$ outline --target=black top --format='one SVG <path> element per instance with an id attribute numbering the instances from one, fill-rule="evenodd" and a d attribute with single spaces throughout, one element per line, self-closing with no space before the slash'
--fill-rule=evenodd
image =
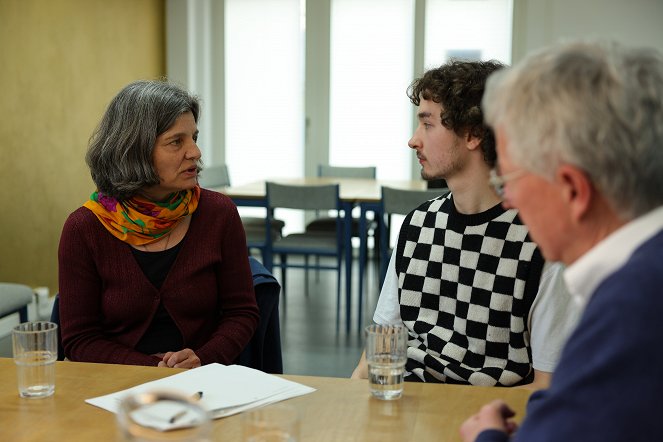
<path id="1" fill-rule="evenodd" d="M 183 347 L 183 339 L 180 331 L 170 315 L 161 302 L 150 325 L 136 346 L 136 350 L 145 354 L 165 353 L 169 351 L 180 351 Z M 148 279 L 156 288 L 160 289 L 177 257 L 183 240 L 175 246 L 161 252 L 146 252 L 131 247 L 132 253 L 140 267 Z"/>

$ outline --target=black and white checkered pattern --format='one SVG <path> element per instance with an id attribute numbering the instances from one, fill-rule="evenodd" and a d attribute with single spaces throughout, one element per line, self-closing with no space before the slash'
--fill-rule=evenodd
<path id="1" fill-rule="evenodd" d="M 543 265 L 543 260 L 534 243 L 529 239 L 527 229 L 520 221 L 515 210 L 506 211 L 498 206 L 480 214 L 464 215 L 455 211 L 452 196 L 448 195 L 425 203 L 407 216 L 401 229 L 396 257 L 396 268 L 399 280 L 399 297 L 401 316 L 410 333 L 407 369 L 420 380 L 481 385 L 514 385 L 526 381 L 532 374 L 527 319 L 532 302 L 536 294 Z"/>

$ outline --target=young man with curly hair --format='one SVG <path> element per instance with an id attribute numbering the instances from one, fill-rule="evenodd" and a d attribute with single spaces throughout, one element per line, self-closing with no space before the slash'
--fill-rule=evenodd
<path id="1" fill-rule="evenodd" d="M 546 264 L 515 210 L 505 210 L 501 205 L 501 184 L 489 179 L 496 162 L 495 139 L 492 130 L 484 124 L 481 103 L 487 76 L 504 66 L 496 61 L 482 62 L 453 61 L 440 67 L 428 71 L 410 85 L 406 94 L 417 108 L 418 125 L 408 144 L 415 152 L 421 167 L 421 177 L 427 180 L 445 179 L 451 192 L 420 205 L 405 218 L 390 262 L 373 320 L 379 324 L 404 324 L 408 331 L 408 358 L 406 366 L 406 380 L 415 381 L 508 386 L 530 384 L 537 388 L 546 386 L 557 361 L 560 350 L 577 317 L 577 312 L 562 282 L 560 264 Z M 356 379 L 367 377 L 367 367 L 364 353 L 353 375 Z M 519 178 L 502 176 L 502 180 Z"/>

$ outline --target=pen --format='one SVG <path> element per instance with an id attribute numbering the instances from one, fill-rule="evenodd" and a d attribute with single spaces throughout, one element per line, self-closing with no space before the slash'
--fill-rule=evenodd
<path id="1" fill-rule="evenodd" d="M 175 414 L 169 419 L 169 423 L 173 424 L 174 423 L 179 419 L 186 415 L 187 411 L 186 409 Z M 195 401 L 200 400 L 203 396 L 203 391 L 199 391 L 190 396 L 190 400 L 191 399 Z"/>

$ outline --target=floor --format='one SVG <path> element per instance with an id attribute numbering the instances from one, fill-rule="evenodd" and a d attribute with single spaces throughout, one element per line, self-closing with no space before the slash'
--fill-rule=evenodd
<path id="1" fill-rule="evenodd" d="M 336 326 L 336 293 L 335 272 L 331 271 L 320 272 L 317 283 L 314 270 L 310 272 L 308 297 L 304 288 L 304 271 L 297 269 L 288 269 L 288 290 L 285 301 L 281 298 L 281 317 L 284 372 L 288 374 L 295 374 L 340 377 L 349 377 L 356 365 L 363 350 L 363 334 L 357 330 L 357 298 L 358 282 L 353 280 L 352 320 L 350 333 L 346 332 L 344 295 L 342 290 L 340 326 L 338 332 Z M 362 324 L 366 325 L 370 323 L 377 299 L 378 292 L 376 266 L 370 264 L 364 290 L 366 294 L 363 307 Z M 354 267 L 353 278 L 359 272 Z M 278 268 L 275 272 L 276 278 L 280 277 Z"/>
<path id="2" fill-rule="evenodd" d="M 338 377 L 349 377 L 363 350 L 363 336 L 357 329 L 357 297 L 358 284 L 356 280 L 357 270 L 356 263 L 353 272 L 352 328 L 349 334 L 345 328 L 345 298 L 342 290 L 341 327 L 337 331 L 336 324 L 336 277 L 334 271 L 321 271 L 317 282 L 314 270 L 310 273 L 308 292 L 304 287 L 304 271 L 299 269 L 288 269 L 288 290 L 285 301 L 282 293 L 280 313 L 281 336 L 284 370 L 285 374 L 293 374 Z M 369 264 L 364 288 L 365 292 L 362 324 L 369 324 L 377 301 L 378 292 L 377 279 L 377 266 Z M 11 357 L 11 336 L 6 336 L 0 339 L 0 357 Z M 279 269 L 275 269 L 275 276 L 280 279 Z M 345 286 L 343 277 L 340 283 Z"/>

